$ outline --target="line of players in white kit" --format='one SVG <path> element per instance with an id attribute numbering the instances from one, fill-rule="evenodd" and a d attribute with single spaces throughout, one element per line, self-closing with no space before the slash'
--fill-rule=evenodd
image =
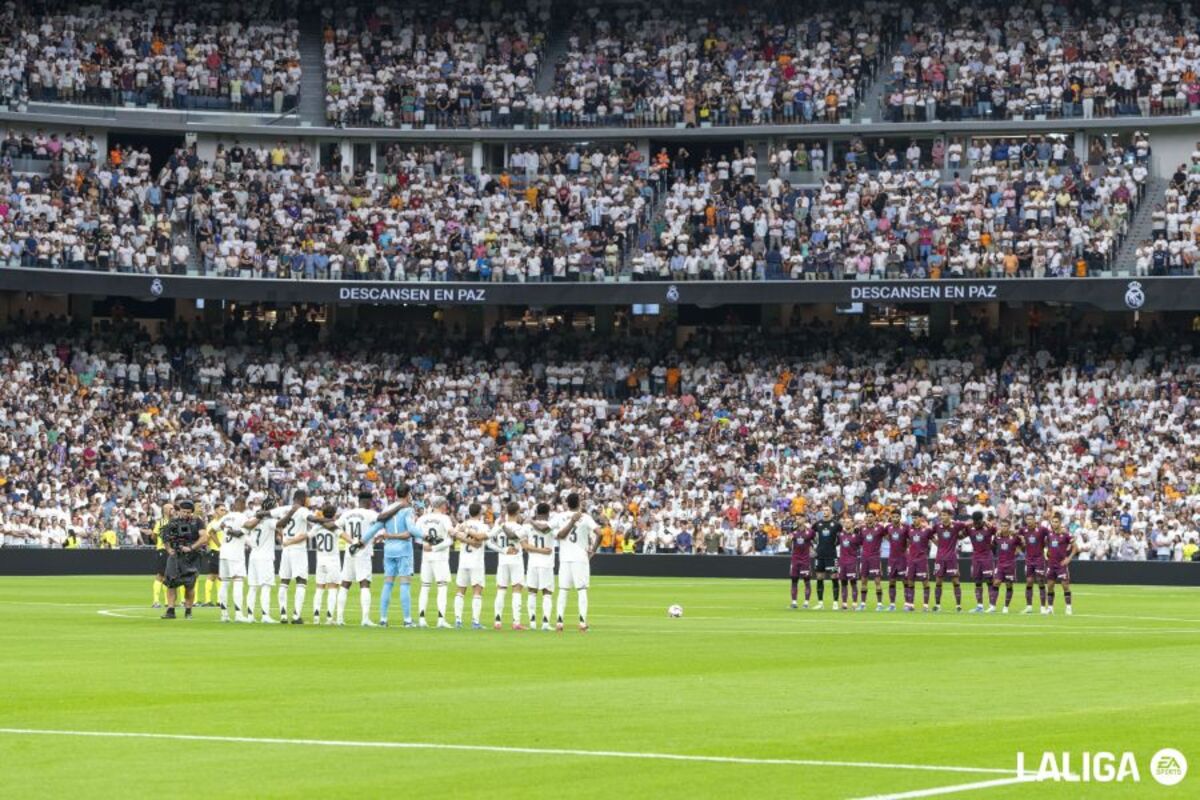
<path id="1" fill-rule="evenodd" d="M 218 597 L 222 621 L 263 623 L 302 624 L 307 592 L 309 543 L 315 552 L 315 590 L 313 594 L 312 621 L 325 624 L 344 625 L 349 590 L 358 583 L 362 626 L 376 627 L 371 618 L 372 555 L 374 540 L 384 541 L 385 582 L 380 604 L 380 625 L 386 626 L 393 583 L 399 583 L 405 627 L 450 628 L 446 609 L 450 576 L 450 551 L 456 542 L 460 545 L 455 582 L 454 627 L 462 628 L 467 591 L 471 590 L 471 627 L 481 629 L 482 594 L 486 581 L 484 551 L 498 552 L 493 627 L 502 628 L 506 594 L 511 590 L 511 626 L 517 630 L 537 629 L 537 598 L 541 597 L 541 630 L 563 630 L 570 589 L 576 590 L 580 631 L 587 631 L 590 560 L 598 543 L 598 524 L 581 509 L 578 494 L 567 495 L 566 510 L 552 513 L 549 504 L 539 502 L 531 519 L 525 521 L 518 503 L 508 503 L 496 524 L 486 524 L 481 505 L 471 502 L 464 520 L 453 520 L 445 497 L 433 497 L 428 512 L 417 516 L 403 488 L 396 503 L 376 512 L 372 494 L 360 494 L 358 507 L 340 511 L 333 506 L 311 509 L 305 491 L 295 491 L 291 506 L 278 506 L 269 498 L 255 511 L 248 511 L 246 498 L 238 498 L 228 510 L 221 506 L 209 526 L 210 536 L 219 538 Z M 412 618 L 409 584 L 413 574 L 413 543 L 421 547 L 419 616 Z M 558 553 L 558 603 L 551 625 L 556 549 Z M 426 619 L 430 591 L 436 588 L 436 623 Z M 279 617 L 272 617 L 270 590 L 277 585 Z M 295 591 L 289 605 L 289 587 L 295 582 Z M 282 546 L 276 571 L 276 545 Z"/>

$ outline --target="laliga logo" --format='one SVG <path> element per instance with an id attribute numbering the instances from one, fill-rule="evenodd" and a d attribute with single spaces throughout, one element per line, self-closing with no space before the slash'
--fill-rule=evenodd
<path id="1" fill-rule="evenodd" d="M 150 286 L 150 292 L 155 296 L 161 296 L 164 290 L 164 285 L 160 279 L 156 278 L 152 282 Z"/>
<path id="2" fill-rule="evenodd" d="M 671 303 L 677 303 L 679 300 L 679 289 L 674 285 L 670 285 L 667 290 L 666 295 L 666 300 Z"/>
<path id="3" fill-rule="evenodd" d="M 1144 305 L 1146 298 L 1140 282 L 1136 281 L 1131 281 L 1128 285 L 1124 300 L 1127 307 L 1133 310 L 1139 309 Z"/>
<path id="4" fill-rule="evenodd" d="M 1083 752 L 1076 762 L 1070 752 L 1044 752 L 1036 772 L 1027 771 L 1024 752 L 1017 752 L 1017 778 L 1024 780 L 1042 782 L 1089 782 L 1104 783 L 1129 781 L 1138 784 L 1141 779 L 1137 761 L 1133 753 L 1124 752 L 1119 755 L 1103 751 L 1095 753 Z M 1187 774 L 1188 766 L 1185 756 L 1178 750 L 1164 747 L 1150 758 L 1150 775 L 1158 783 L 1165 786 L 1174 786 L 1183 781 Z"/>

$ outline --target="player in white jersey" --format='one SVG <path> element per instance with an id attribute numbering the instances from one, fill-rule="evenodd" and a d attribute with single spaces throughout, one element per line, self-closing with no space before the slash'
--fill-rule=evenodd
<path id="1" fill-rule="evenodd" d="M 244 526 L 249 532 L 247 545 L 250 549 L 247 582 L 249 587 L 247 601 L 246 622 L 254 622 L 255 604 L 261 594 L 262 616 L 261 623 L 275 624 L 276 620 L 271 616 L 270 599 L 270 591 L 275 582 L 275 547 L 277 537 L 275 531 L 278 520 L 273 513 L 275 506 L 273 498 L 266 498 L 259 511 L 247 519 Z"/>
<path id="2" fill-rule="evenodd" d="M 550 523 L 559 530 L 556 535 L 559 541 L 559 592 L 558 596 L 556 629 L 561 632 L 564 627 L 564 616 L 568 602 L 568 591 L 574 588 L 577 593 L 580 631 L 587 631 L 588 589 L 590 578 L 590 560 L 593 554 L 598 526 L 592 517 L 581 510 L 581 500 L 577 493 L 572 492 L 567 497 L 567 513 L 558 515 Z"/>
<path id="3" fill-rule="evenodd" d="M 505 508 L 505 519 L 492 528 L 487 546 L 499 553 L 496 578 L 497 591 L 494 608 L 494 627 L 499 630 L 502 626 L 502 615 L 506 592 L 512 588 L 512 625 L 514 630 L 523 630 L 521 610 L 525 579 L 524 557 L 521 548 L 521 540 L 526 534 L 526 528 L 521 522 L 519 504 L 510 501 Z"/>
<path id="4" fill-rule="evenodd" d="M 228 591 L 231 587 L 233 595 L 234 621 L 242 623 L 245 619 L 243 612 L 243 582 L 247 574 L 245 524 L 248 518 L 245 509 L 246 505 L 244 497 L 237 497 L 233 504 L 233 510 L 221 517 L 218 524 L 221 536 L 221 543 L 219 553 L 219 571 L 218 602 L 221 609 L 221 619 L 224 623 L 230 620 L 228 597 Z"/>
<path id="5" fill-rule="evenodd" d="M 422 539 L 421 587 L 419 597 L 419 610 L 418 627 L 428 628 L 425 615 L 431 583 L 437 585 L 438 628 L 450 628 L 445 617 L 449 578 L 449 549 L 453 541 L 451 535 L 454 525 L 447 513 L 448 504 L 444 497 L 435 497 L 431 503 L 432 511 L 421 516 L 416 523 Z"/>
<path id="6" fill-rule="evenodd" d="M 529 628 L 537 630 L 537 599 L 540 593 L 542 600 L 542 630 L 550 630 L 550 618 L 554 580 L 554 551 L 557 541 L 554 530 L 548 520 L 550 508 L 547 503 L 537 503 L 534 519 L 526 527 L 524 537 L 521 541 L 523 550 L 529 554 L 526 580 Z"/>
<path id="7" fill-rule="evenodd" d="M 311 516 L 306 530 L 282 541 L 283 548 L 312 541 L 316 555 L 316 588 L 314 594 L 313 625 L 321 624 L 320 612 L 323 595 L 327 597 L 325 624 L 334 624 L 334 612 L 342 569 L 341 558 L 338 541 L 352 542 L 351 537 L 339 528 L 334 522 L 337 512 L 335 506 L 327 505 L 321 511 L 319 516 Z"/>
<path id="8" fill-rule="evenodd" d="M 482 593 L 486 581 L 485 564 L 485 550 L 489 535 L 488 529 L 482 518 L 482 505 L 473 501 L 468 508 L 469 518 L 453 532 L 453 538 L 462 544 L 456 575 L 456 592 L 454 604 L 455 628 L 461 628 L 465 601 L 465 593 L 468 587 L 472 588 L 472 628 L 476 630 L 481 629 L 480 616 L 482 608 Z"/>
<path id="9" fill-rule="evenodd" d="M 344 556 L 341 575 L 341 587 L 338 592 L 337 601 L 336 624 L 343 625 L 348 593 L 352 583 L 357 582 L 360 588 L 361 625 L 367 627 L 376 626 L 370 617 L 372 566 L 372 549 L 361 545 L 362 535 L 377 521 L 378 513 L 372 509 L 373 495 L 369 492 L 363 492 L 358 495 L 359 507 L 344 512 L 337 518 L 337 524 L 342 531 L 350 536 L 352 543 L 350 550 Z"/>
<path id="10" fill-rule="evenodd" d="M 278 591 L 281 623 L 289 622 L 287 611 L 288 588 L 292 580 L 296 581 L 295 600 L 290 621 L 294 624 L 303 624 L 302 612 L 304 605 L 308 572 L 308 559 L 305 539 L 297 537 L 307 533 L 310 522 L 315 516 L 307 507 L 308 498 L 306 491 L 298 490 L 293 494 L 293 505 L 287 509 L 277 509 L 275 513 L 279 517 L 275 533 L 285 539 L 291 539 L 297 543 L 282 548 L 279 567 L 280 586 Z"/>

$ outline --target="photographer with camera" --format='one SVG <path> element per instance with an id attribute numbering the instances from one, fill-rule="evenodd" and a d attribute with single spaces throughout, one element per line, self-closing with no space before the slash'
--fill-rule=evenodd
<path id="1" fill-rule="evenodd" d="M 196 507 L 191 499 L 184 499 L 177 504 L 177 512 L 165 524 L 161 533 L 167 554 L 164 582 L 167 588 L 167 608 L 162 619 L 176 619 L 175 608 L 178 588 L 182 586 L 184 591 L 185 618 L 191 619 L 195 593 L 195 585 L 203 560 L 203 554 L 209 538 L 208 532 L 194 512 Z"/>

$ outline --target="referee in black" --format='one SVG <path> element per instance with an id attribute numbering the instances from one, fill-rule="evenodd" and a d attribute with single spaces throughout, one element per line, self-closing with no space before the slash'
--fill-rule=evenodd
<path id="1" fill-rule="evenodd" d="M 195 584 L 203 563 L 203 553 L 210 537 L 196 516 L 194 502 L 188 498 L 176 503 L 176 514 L 170 518 L 161 531 L 167 554 L 167 561 L 164 582 L 167 588 L 167 607 L 162 619 L 176 619 L 177 589 L 182 586 L 184 591 L 185 618 L 191 619 L 195 593 Z"/>
<path id="2" fill-rule="evenodd" d="M 825 580 L 829 579 L 833 589 L 834 607 L 837 607 L 836 563 L 838 538 L 843 529 L 836 517 L 832 505 L 826 504 L 822 510 L 821 519 L 812 526 L 816 536 L 816 559 L 814 565 L 814 575 L 816 579 L 818 601 L 815 609 L 823 608 Z"/>

